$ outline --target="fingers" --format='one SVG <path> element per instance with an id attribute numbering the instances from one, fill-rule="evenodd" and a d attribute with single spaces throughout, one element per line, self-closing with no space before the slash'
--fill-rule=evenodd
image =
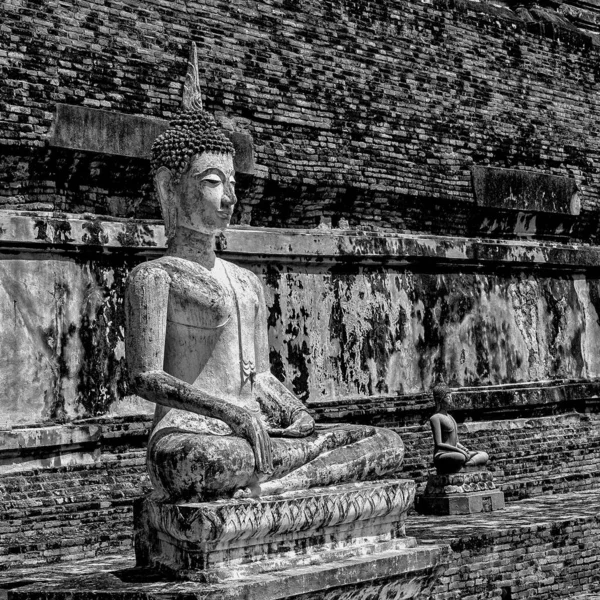
<path id="1" fill-rule="evenodd" d="M 279 428 L 268 428 L 267 432 L 268 432 L 269 436 L 274 437 L 281 437 L 285 436 L 285 429 Z"/>
<path id="2" fill-rule="evenodd" d="M 314 423 L 307 423 L 298 421 L 286 428 L 268 428 L 268 434 L 273 437 L 290 437 L 292 438 L 305 437 L 311 434 L 314 429 Z"/>
<path id="3" fill-rule="evenodd" d="M 256 465 L 256 470 L 261 473 L 268 474 L 273 473 L 272 448 L 271 442 L 266 430 L 258 420 L 254 420 L 251 425 L 253 441 L 252 445 L 254 450 Z"/>
<path id="4" fill-rule="evenodd" d="M 265 456 L 264 473 L 269 474 L 273 473 L 273 469 L 272 446 L 271 441 L 266 431 L 263 430 L 264 441 L 265 451 Z"/>
<path id="5" fill-rule="evenodd" d="M 255 468 L 257 472 L 264 474 L 271 474 L 273 471 L 272 448 L 272 444 L 266 429 L 262 422 L 241 408 L 237 412 L 232 411 L 232 417 L 230 423 L 234 432 L 247 440 L 253 451 L 255 459 Z"/>
<path id="6" fill-rule="evenodd" d="M 268 434 L 264 430 L 259 433 L 258 440 L 258 446 L 260 449 L 261 459 L 258 468 L 259 472 L 266 474 L 269 474 L 273 472 L 272 455 L 272 449 L 270 440 Z"/>

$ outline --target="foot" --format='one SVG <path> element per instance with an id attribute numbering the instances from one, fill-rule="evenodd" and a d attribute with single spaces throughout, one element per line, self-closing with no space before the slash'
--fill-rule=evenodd
<path id="1" fill-rule="evenodd" d="M 257 484 L 254 486 L 250 486 L 238 489 L 233 495 L 233 499 L 255 499 L 261 496 L 261 487 Z"/>

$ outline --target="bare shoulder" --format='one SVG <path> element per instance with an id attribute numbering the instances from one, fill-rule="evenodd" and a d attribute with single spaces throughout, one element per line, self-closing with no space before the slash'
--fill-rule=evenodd
<path id="1" fill-rule="evenodd" d="M 145 262 L 138 265 L 132 270 L 128 277 L 127 286 L 147 284 L 151 282 L 156 285 L 160 285 L 163 281 L 167 285 L 170 280 L 169 270 L 163 258 Z"/>

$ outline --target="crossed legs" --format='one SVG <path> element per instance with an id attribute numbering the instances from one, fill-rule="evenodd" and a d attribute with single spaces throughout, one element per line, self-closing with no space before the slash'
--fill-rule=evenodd
<path id="1" fill-rule="evenodd" d="M 271 438 L 274 472 L 270 475 L 256 476 L 254 456 L 248 441 L 238 437 L 190 433 L 175 429 L 164 429 L 151 439 L 148 449 L 148 471 L 154 487 L 163 497 L 173 500 L 204 500 L 230 495 L 239 489 L 238 495 L 269 495 L 294 490 L 372 479 L 399 469 L 404 455 L 404 446 L 399 436 L 391 430 L 355 425 L 335 425 L 331 426 L 318 426 L 314 433 L 305 438 Z"/>

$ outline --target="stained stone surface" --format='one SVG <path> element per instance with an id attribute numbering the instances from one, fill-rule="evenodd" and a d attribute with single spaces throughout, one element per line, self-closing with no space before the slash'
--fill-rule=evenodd
<path id="1" fill-rule="evenodd" d="M 552 404 L 569 406 L 574 400 L 598 396 L 596 380 L 600 377 L 599 339 L 600 287 L 591 269 L 586 276 L 573 273 L 600 264 L 597 247 L 525 242 L 506 242 L 345 231 L 237 229 L 227 231 L 227 245 L 220 255 L 256 272 L 264 288 L 268 312 L 270 356 L 275 374 L 300 398 L 331 421 L 342 421 L 352 411 L 361 416 L 376 410 L 381 415 L 400 414 L 410 402 L 420 399 L 439 374 L 461 386 L 457 399 L 461 410 L 500 414 L 521 411 Z M 3 212 L 0 216 L 0 269 L 3 273 L 0 306 L 4 321 L 12 324 L 0 349 L 0 360 L 5 366 L 5 409 L 0 424 L 15 427 L 45 422 L 64 411 L 66 419 L 120 413 L 120 391 L 128 390 L 123 369 L 122 288 L 129 269 L 145 257 L 156 258 L 164 254 L 164 227 L 156 223 L 93 219 L 84 215 Z M 434 260 L 440 267 L 437 275 L 423 272 L 423 265 Z M 26 289 L 12 284 L 20 279 L 29 282 Z M 416 410 L 428 410 L 427 401 L 421 400 Z M 12 253 L 15 248 L 23 251 L 18 261 Z M 57 304 L 62 311 L 60 319 L 54 319 Z M 27 323 L 21 320 L 28 300 Z M 506 348 L 506 354 L 496 352 L 499 345 Z M 137 411 L 149 412 L 151 404 Z M 484 268 L 475 273 L 473 264 Z"/>

